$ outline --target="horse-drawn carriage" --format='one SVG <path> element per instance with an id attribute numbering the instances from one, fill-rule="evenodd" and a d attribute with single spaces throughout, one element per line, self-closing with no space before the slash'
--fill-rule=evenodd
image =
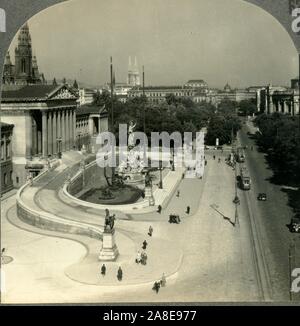
<path id="1" fill-rule="evenodd" d="M 171 214 L 169 216 L 169 223 L 179 224 L 181 221 L 179 215 Z"/>

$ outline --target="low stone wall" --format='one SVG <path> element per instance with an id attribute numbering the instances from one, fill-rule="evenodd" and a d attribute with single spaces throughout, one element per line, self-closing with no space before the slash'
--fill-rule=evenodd
<path id="1" fill-rule="evenodd" d="M 81 193 L 83 189 L 87 190 L 91 188 L 98 188 L 105 184 L 106 182 L 104 175 L 104 169 L 99 167 L 96 163 L 96 161 L 94 161 L 86 165 L 84 171 L 81 170 L 73 176 L 68 184 L 67 189 L 68 193 L 73 196 L 77 197 L 77 194 Z M 107 172 L 110 173 L 110 171 Z"/>
<path id="2" fill-rule="evenodd" d="M 46 212 L 36 210 L 27 206 L 22 200 L 22 193 L 26 191 L 30 184 L 26 184 L 21 187 L 17 194 L 16 200 L 17 206 L 17 213 L 19 218 L 24 222 L 39 228 L 54 231 L 82 235 L 97 239 L 102 241 L 102 235 L 105 227 L 97 227 L 83 223 L 68 220 Z M 45 171 L 34 179 L 36 181 L 41 178 L 48 171 Z"/>

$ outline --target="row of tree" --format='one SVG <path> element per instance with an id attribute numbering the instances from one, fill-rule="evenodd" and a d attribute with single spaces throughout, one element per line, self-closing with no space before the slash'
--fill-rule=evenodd
<path id="1" fill-rule="evenodd" d="M 237 102 L 232 101 L 228 100 L 223 100 L 218 106 L 215 110 L 209 121 L 208 126 L 207 135 L 205 140 L 207 145 L 216 145 L 216 139 L 220 140 L 218 145 L 231 144 L 233 139 L 236 135 L 238 131 L 241 127 L 240 120 L 238 117 L 238 106 Z"/>
<path id="2" fill-rule="evenodd" d="M 205 102 L 199 103 L 194 103 L 190 98 L 180 98 L 173 95 L 167 95 L 166 101 L 158 104 L 150 103 L 146 97 L 138 97 L 129 99 L 126 103 L 119 102 L 116 96 L 113 100 L 114 114 L 114 131 L 116 135 L 118 131 L 118 125 L 121 123 L 128 123 L 132 120 L 137 123 L 136 130 L 142 131 L 145 119 L 146 133 L 148 137 L 154 132 L 160 132 L 165 131 L 170 134 L 176 131 L 183 133 L 186 132 L 196 132 L 205 127 L 207 128 L 206 144 L 211 145 L 215 144 L 218 137 L 220 145 L 230 143 L 232 136 L 232 130 L 235 135 L 241 126 L 237 114 L 237 103 L 226 100 L 220 103 L 217 108 L 213 105 Z M 109 92 L 105 91 L 94 95 L 94 104 L 101 106 L 105 105 L 109 110 L 111 106 L 111 98 Z"/>
<path id="3" fill-rule="evenodd" d="M 299 185 L 300 181 L 300 127 L 298 118 L 278 113 L 275 113 L 271 115 L 262 114 L 255 119 L 255 123 L 259 130 L 257 134 L 257 140 L 258 144 L 264 152 L 268 153 L 268 157 L 276 176 L 278 175 L 287 180 L 279 180 L 287 184 L 291 181 Z"/>

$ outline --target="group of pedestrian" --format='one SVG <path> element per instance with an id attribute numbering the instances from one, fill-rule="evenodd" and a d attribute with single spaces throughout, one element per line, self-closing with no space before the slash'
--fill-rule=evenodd
<path id="1" fill-rule="evenodd" d="M 123 271 L 120 265 L 117 272 L 117 277 L 118 281 L 122 281 L 123 277 Z M 101 275 L 104 277 L 106 274 L 107 269 L 105 264 L 104 263 L 101 267 Z"/>
<path id="2" fill-rule="evenodd" d="M 165 287 L 166 285 L 166 278 L 164 272 L 161 279 L 162 280 L 156 281 L 154 283 L 152 289 L 154 291 L 158 294 L 159 291 L 161 287 Z"/>
<path id="3" fill-rule="evenodd" d="M 146 265 L 147 263 L 147 259 L 148 257 L 145 251 L 143 250 L 142 252 L 138 251 L 136 258 L 136 260 L 135 260 L 137 264 Z"/>

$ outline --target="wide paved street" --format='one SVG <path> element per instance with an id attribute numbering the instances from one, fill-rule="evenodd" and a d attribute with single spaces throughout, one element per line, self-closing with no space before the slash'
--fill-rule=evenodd
<path id="1" fill-rule="evenodd" d="M 233 227 L 234 215 L 234 171 L 223 162 L 228 153 L 217 152 L 217 158 L 221 155 L 222 163 L 212 159 L 211 155 L 207 153 L 208 163 L 204 179 L 184 179 L 179 186 L 181 194 L 178 199 L 175 194 L 160 215 L 156 213 L 135 214 L 133 220 L 117 220 L 117 233 L 122 234 L 130 239 L 137 249 L 140 245 L 137 235 L 143 236 L 150 223 L 154 229 L 154 238 L 148 242 L 163 243 L 167 241 L 170 245 L 151 251 L 149 262 L 149 271 L 159 262 L 163 267 L 165 262 L 162 258 L 165 254 L 172 258 L 179 252 L 183 253 L 181 262 L 177 267 L 177 272 L 168 279 L 167 287 L 162 289 L 158 295 L 151 290 L 151 284 L 126 285 L 126 279 L 122 284 L 108 285 L 87 285 L 79 281 L 72 280 L 67 276 L 71 266 L 78 264 L 86 254 L 86 247 L 90 244 L 84 237 L 55 233 L 31 227 L 30 232 L 20 229 L 29 227 L 15 217 L 14 196 L 5 201 L 2 210 L 4 218 L 2 223 L 3 243 L 8 249 L 7 254 L 14 258 L 13 262 L 3 266 L 6 276 L 6 292 L 2 298 L 4 302 L 106 302 L 199 301 L 255 301 L 269 298 L 262 288 L 261 279 L 267 277 L 258 273 L 259 258 L 253 248 L 252 232 L 249 226 L 249 211 L 241 193 L 241 204 L 238 209 L 240 226 Z M 180 213 L 183 222 L 179 225 L 169 224 L 167 220 L 170 212 Z M 184 212 L 186 205 L 191 205 L 191 213 L 188 217 Z M 128 273 L 134 273 L 134 268 L 128 267 Z M 11 225 L 5 216 L 11 221 L 15 221 L 15 226 Z M 89 222 L 96 224 L 94 219 Z M 45 236 L 50 233 L 52 237 Z M 263 284 L 268 283 L 264 279 Z"/>
<path id="2" fill-rule="evenodd" d="M 292 269 L 296 268 L 300 266 L 300 239 L 299 234 L 291 234 L 287 226 L 294 215 L 292 209 L 288 205 L 288 196 L 283 190 L 283 185 L 275 185 L 269 180 L 273 175 L 272 170 L 267 166 L 265 155 L 257 151 L 255 142 L 251 136 L 247 135 L 247 131 L 253 133 L 254 129 L 252 123 L 248 122 L 244 127 L 240 133 L 241 145 L 249 147 L 246 151 L 246 160 L 252 179 L 252 189 L 248 195 L 251 201 L 256 222 L 259 226 L 268 268 L 272 282 L 273 300 L 284 301 L 289 300 L 290 277 L 289 254 L 289 248 L 292 243 L 295 243 L 296 250 Z M 268 198 L 267 202 L 258 202 L 256 199 L 258 193 L 266 193 Z M 295 299 L 300 300 L 300 294 L 294 295 Z M 253 145 L 254 151 L 250 150 Z"/>

